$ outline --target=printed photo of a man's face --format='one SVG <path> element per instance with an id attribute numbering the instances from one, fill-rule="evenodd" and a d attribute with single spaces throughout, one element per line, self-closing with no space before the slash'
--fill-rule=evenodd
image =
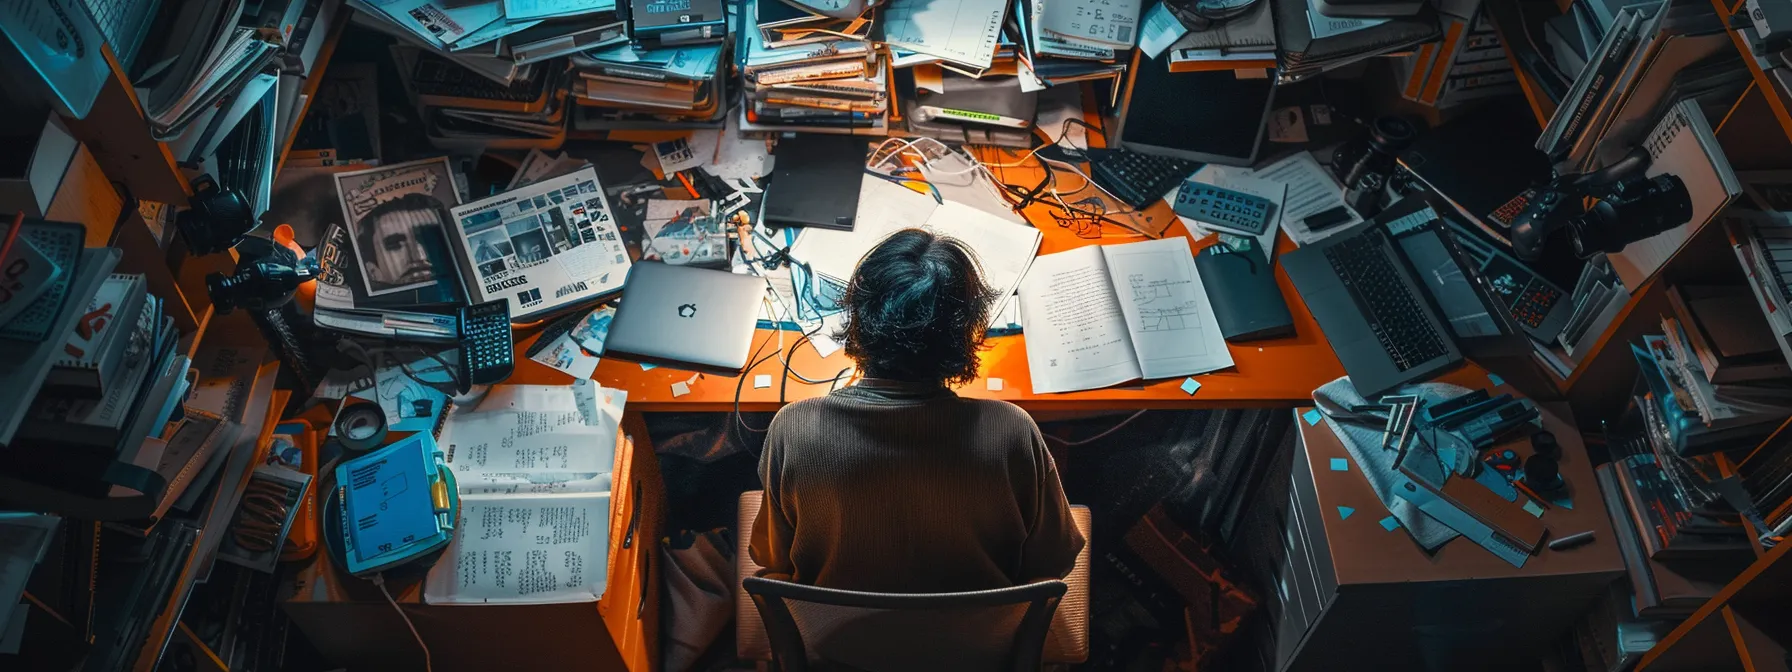
<path id="1" fill-rule="evenodd" d="M 354 233 L 360 254 L 361 268 L 368 282 L 370 295 L 431 283 L 436 277 L 423 241 L 426 236 L 439 241 L 445 220 L 442 205 L 426 194 L 410 194 L 382 204 L 372 210 L 357 223 Z"/>

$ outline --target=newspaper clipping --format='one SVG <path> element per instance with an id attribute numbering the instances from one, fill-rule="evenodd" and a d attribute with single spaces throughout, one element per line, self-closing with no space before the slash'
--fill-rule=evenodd
<path id="1" fill-rule="evenodd" d="M 513 319 L 537 315 L 620 289 L 631 264 L 594 169 L 588 167 L 570 174 L 542 181 L 453 209 L 459 245 L 474 267 L 475 278 L 467 287 L 481 302 L 503 298 L 509 300 Z"/>
<path id="2" fill-rule="evenodd" d="M 449 209 L 459 203 L 451 168 L 445 156 L 389 166 L 336 174 L 334 178 L 351 244 L 356 254 L 368 295 L 375 296 L 427 286 L 435 282 L 435 273 L 423 242 L 424 237 L 440 235 L 442 225 L 448 221 Z"/>

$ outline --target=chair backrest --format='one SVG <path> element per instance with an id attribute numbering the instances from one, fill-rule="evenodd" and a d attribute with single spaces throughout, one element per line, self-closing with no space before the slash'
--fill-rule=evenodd
<path id="1" fill-rule="evenodd" d="M 757 577 L 746 577 L 742 582 L 762 617 L 778 668 L 788 672 L 804 672 L 813 662 L 823 667 L 839 667 L 870 672 L 925 669 L 931 672 L 962 670 L 1038 670 L 1041 653 L 1052 616 L 1068 587 L 1061 581 L 1045 581 L 1001 589 L 956 593 L 918 594 L 869 593 L 822 588 Z"/>

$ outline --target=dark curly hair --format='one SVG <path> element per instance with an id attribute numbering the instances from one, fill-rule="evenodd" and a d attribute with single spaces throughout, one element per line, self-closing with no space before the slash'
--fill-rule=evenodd
<path id="1" fill-rule="evenodd" d="M 839 338 L 866 376 L 951 385 L 965 384 L 975 379 L 994 293 L 985 283 L 975 254 L 959 241 L 918 229 L 905 229 L 889 236 L 861 260 L 848 287 L 844 302 L 851 315 Z"/>

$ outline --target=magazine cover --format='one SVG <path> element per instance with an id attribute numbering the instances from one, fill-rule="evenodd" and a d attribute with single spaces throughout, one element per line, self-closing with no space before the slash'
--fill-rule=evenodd
<path id="1" fill-rule="evenodd" d="M 432 285 L 436 278 L 426 241 L 443 235 L 443 224 L 450 220 L 450 209 L 459 203 L 451 168 L 446 156 L 333 175 L 347 232 L 368 296 L 378 296 Z"/>
<path id="2" fill-rule="evenodd" d="M 509 301 L 512 320 L 522 320 L 621 289 L 631 263 L 593 168 L 587 167 L 573 173 L 532 184 L 453 209 L 457 242 L 476 275 L 466 283 L 476 303 L 502 298 Z"/>

